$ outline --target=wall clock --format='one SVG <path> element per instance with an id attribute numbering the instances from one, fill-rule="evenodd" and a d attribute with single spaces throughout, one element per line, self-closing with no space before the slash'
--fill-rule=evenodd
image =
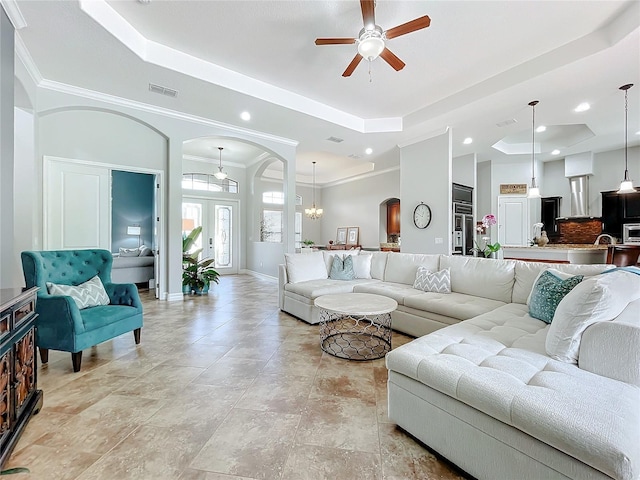
<path id="1" fill-rule="evenodd" d="M 414 211 L 413 218 L 414 223 L 417 228 L 424 229 L 430 225 L 432 216 L 430 207 L 422 202 L 418 205 L 417 205 Z"/>

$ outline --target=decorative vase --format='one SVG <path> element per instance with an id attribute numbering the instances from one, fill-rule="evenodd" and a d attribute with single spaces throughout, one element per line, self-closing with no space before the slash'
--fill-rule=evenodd
<path id="1" fill-rule="evenodd" d="M 198 295 L 203 295 L 208 294 L 209 288 L 209 283 L 205 283 L 205 284 L 203 287 L 195 286 L 192 287 L 195 294 Z"/>
<path id="2" fill-rule="evenodd" d="M 183 294 L 191 294 L 192 288 L 190 285 L 183 285 L 182 288 Z"/>
<path id="3" fill-rule="evenodd" d="M 538 245 L 539 247 L 543 247 L 547 245 L 549 243 L 549 239 L 547 235 L 546 231 L 543 230 L 540 237 L 538 239 Z"/>

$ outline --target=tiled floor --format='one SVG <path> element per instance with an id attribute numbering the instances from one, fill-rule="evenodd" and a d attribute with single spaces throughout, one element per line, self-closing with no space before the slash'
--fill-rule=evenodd
<path id="1" fill-rule="evenodd" d="M 44 392 L 44 408 L 32 418 L 7 466 L 27 466 L 32 473 L 14 476 L 42 480 L 90 479 L 117 480 L 330 479 L 456 479 L 461 477 L 388 421 L 386 414 L 386 370 L 383 360 L 355 362 L 334 358 L 320 351 L 318 329 L 277 310 L 277 284 L 249 276 L 225 276 L 207 297 L 187 297 L 184 302 L 158 302 L 147 292 L 142 292 L 145 311 L 141 345 L 135 346 L 132 333 L 85 351 L 81 373 L 72 373 L 70 354 L 50 351 L 50 364 L 39 368 L 39 386 Z M 408 342 L 411 338 L 394 333 L 393 346 Z"/>

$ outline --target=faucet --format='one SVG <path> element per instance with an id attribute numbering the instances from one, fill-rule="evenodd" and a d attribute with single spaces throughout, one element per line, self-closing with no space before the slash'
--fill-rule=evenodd
<path id="1" fill-rule="evenodd" d="M 594 242 L 594 245 L 599 245 L 600 243 L 600 239 L 604 237 L 609 239 L 609 245 L 615 245 L 617 242 L 615 238 L 608 234 L 602 234 L 598 236 Z"/>

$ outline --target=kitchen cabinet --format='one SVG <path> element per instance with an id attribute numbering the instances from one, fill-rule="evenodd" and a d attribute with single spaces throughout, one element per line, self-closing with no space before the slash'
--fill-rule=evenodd
<path id="1" fill-rule="evenodd" d="M 387 203 L 387 235 L 400 235 L 400 201 L 395 202 Z"/>
<path id="2" fill-rule="evenodd" d="M 640 223 L 640 188 L 636 188 L 636 192 L 627 194 L 619 194 L 615 191 L 601 192 L 602 208 L 602 222 L 603 224 L 602 231 L 620 239 L 622 238 L 622 226 L 627 223 Z"/>
<path id="3" fill-rule="evenodd" d="M 37 389 L 35 343 L 35 320 L 37 316 L 35 310 L 37 286 L 23 292 L 19 289 L 0 289 L 0 468 L 6 462 L 31 416 L 39 411 L 42 405 L 42 391 Z"/>
<path id="4" fill-rule="evenodd" d="M 560 233 L 559 227 L 557 219 L 560 215 L 560 202 L 562 197 L 545 197 L 541 199 L 541 221 L 543 224 L 543 230 L 545 230 L 549 238 L 559 237 Z"/>

